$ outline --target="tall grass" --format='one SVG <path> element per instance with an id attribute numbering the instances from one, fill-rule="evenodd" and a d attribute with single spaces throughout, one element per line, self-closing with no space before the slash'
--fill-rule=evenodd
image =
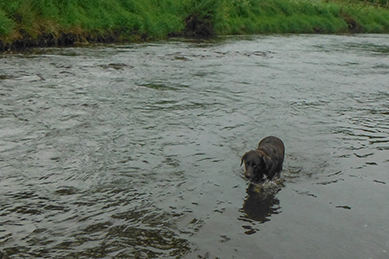
<path id="1" fill-rule="evenodd" d="M 58 39 L 71 35 L 78 40 L 88 39 L 103 40 L 113 38 L 117 39 L 122 38 L 158 38 L 165 37 L 169 33 L 182 31 L 184 27 L 184 6 L 177 0 L 87 0 L 11 0 L 0 2 L 0 40 L 3 42 L 9 42 L 21 40 L 39 40 L 43 37 L 50 37 Z"/>
<path id="2" fill-rule="evenodd" d="M 308 1 L 302 0 L 264 0 L 260 1 L 252 0 L 236 0 L 230 2 L 228 8 L 224 9 L 226 19 L 216 26 L 217 33 L 224 34 L 263 33 L 331 33 L 358 32 L 388 32 L 389 13 L 389 9 L 378 8 L 356 4 L 345 4 L 334 2 Z"/>
<path id="3" fill-rule="evenodd" d="M 225 20 L 227 24 L 221 27 L 227 28 L 233 33 L 241 34 L 242 33 L 308 33 L 319 32 L 328 33 L 343 32 L 347 31 L 347 24 L 340 16 L 340 6 L 330 3 L 322 3 L 306 1 L 294 1 L 284 0 L 262 1 L 258 2 L 254 1 L 236 1 L 230 7 L 227 15 L 231 18 Z"/>
<path id="4" fill-rule="evenodd" d="M 172 35 L 202 36 L 213 35 L 267 33 L 331 33 L 358 32 L 389 32 L 389 9 L 369 4 L 374 1 L 381 6 L 386 0 L 371 0 L 365 1 L 357 0 L 218 0 L 65 0 L 9 0 L 0 2 L 0 47 L 12 44 L 20 44 L 29 45 L 71 43 L 78 41 L 138 40 L 163 38 Z"/>

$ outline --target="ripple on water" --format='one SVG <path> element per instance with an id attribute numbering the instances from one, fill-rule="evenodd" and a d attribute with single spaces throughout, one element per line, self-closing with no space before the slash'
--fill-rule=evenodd
<path id="1" fill-rule="evenodd" d="M 48 257 L 85 258 L 112 257 L 135 258 L 254 258 L 260 254 L 263 258 L 370 257 L 384 257 L 388 250 L 386 225 L 388 212 L 387 173 L 389 142 L 387 71 L 387 35 L 340 36 L 320 35 L 300 35 L 295 36 L 252 36 L 197 42 L 190 40 L 150 44 L 100 45 L 83 48 L 62 48 L 42 49 L 33 54 L 21 55 L 6 55 L 1 59 L 0 86 L 0 238 L 1 252 L 12 258 Z M 248 150 L 256 148 L 260 139 L 269 135 L 279 136 L 285 142 L 286 152 L 282 184 L 250 185 L 243 177 L 243 169 L 239 167 L 241 155 Z"/>

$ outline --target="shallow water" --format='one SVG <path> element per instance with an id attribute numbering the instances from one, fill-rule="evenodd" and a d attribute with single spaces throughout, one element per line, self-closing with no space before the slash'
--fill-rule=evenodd
<path id="1" fill-rule="evenodd" d="M 10 258 L 337 258 L 389 258 L 389 204 L 386 199 L 389 195 L 389 35 L 332 36 L 328 35 L 296 36 L 268 36 L 234 37 L 210 41 L 175 40 L 153 44 L 101 45 L 87 47 L 38 49 L 22 54 L 3 54 L 0 61 L 0 250 Z M 279 136 L 285 143 L 286 153 L 282 180 L 262 186 L 249 184 L 244 178 L 240 158 L 247 150 L 254 149 L 262 138 L 269 135 Z"/>

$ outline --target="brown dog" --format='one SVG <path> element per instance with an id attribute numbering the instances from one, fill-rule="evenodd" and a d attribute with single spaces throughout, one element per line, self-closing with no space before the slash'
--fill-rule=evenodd
<path id="1" fill-rule="evenodd" d="M 269 179 L 271 179 L 276 175 L 279 177 L 282 170 L 282 166 L 284 158 L 284 145 L 282 141 L 276 137 L 270 136 L 261 140 L 256 150 L 252 150 L 244 154 L 241 159 L 241 165 L 245 162 L 245 177 L 252 181 L 259 181 L 263 180 L 265 176 Z"/>

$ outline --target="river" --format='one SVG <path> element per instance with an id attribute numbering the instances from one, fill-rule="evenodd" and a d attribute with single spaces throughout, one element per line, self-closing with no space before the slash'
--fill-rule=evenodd
<path id="1" fill-rule="evenodd" d="M 210 40 L 174 39 L 162 42 L 120 45 L 110 44 L 74 47 L 33 49 L 20 53 L 0 55 L 0 251 L 9 258 L 304 258 L 389 258 L 389 250 L 389 123 L 389 35 L 360 34 L 356 35 L 305 35 L 228 37 Z M 257 147 L 259 141 L 270 134 L 283 139 L 286 151 L 282 181 L 271 183 L 266 187 L 251 184 L 244 178 L 240 160 L 244 153 Z"/>

